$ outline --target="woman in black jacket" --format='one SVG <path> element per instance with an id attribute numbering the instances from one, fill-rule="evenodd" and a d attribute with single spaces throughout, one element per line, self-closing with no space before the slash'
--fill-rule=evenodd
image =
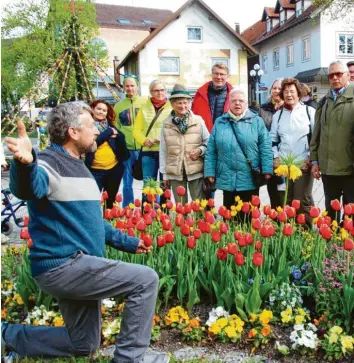
<path id="1" fill-rule="evenodd" d="M 115 119 L 115 114 L 111 105 L 106 100 L 96 100 L 90 104 L 93 111 L 93 117 L 95 121 L 95 125 L 101 134 L 96 139 L 97 149 L 94 153 L 86 153 L 85 162 L 95 179 L 100 190 L 101 191 L 105 190 L 109 194 L 106 203 L 106 208 L 112 208 L 117 193 L 120 185 L 124 170 L 123 162 L 129 158 L 129 153 L 126 146 L 125 137 L 114 125 Z"/>
<path id="2" fill-rule="evenodd" d="M 259 111 L 259 116 L 264 120 L 266 128 L 270 131 L 272 120 L 273 115 L 282 107 L 284 102 L 280 97 L 281 83 L 284 78 L 278 78 L 273 81 L 270 92 L 270 97 L 267 102 L 262 105 Z M 280 182 L 279 177 L 274 175 L 267 181 L 267 188 L 271 203 L 271 207 L 275 209 L 278 206 L 283 205 L 278 192 L 278 183 Z"/>

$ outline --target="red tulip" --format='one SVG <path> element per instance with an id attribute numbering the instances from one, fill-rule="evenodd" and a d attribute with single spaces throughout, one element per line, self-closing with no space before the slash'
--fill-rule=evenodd
<path id="1" fill-rule="evenodd" d="M 20 238 L 23 239 L 29 239 L 30 237 L 29 232 L 27 227 L 22 227 L 24 228 L 21 228 L 20 234 Z"/>
<path id="2" fill-rule="evenodd" d="M 219 231 L 213 230 L 211 233 L 212 241 L 215 242 L 219 242 L 221 238 L 221 235 Z"/>
<path id="3" fill-rule="evenodd" d="M 164 219 L 162 223 L 162 226 L 165 231 L 172 230 L 173 228 L 171 221 L 168 219 Z"/>
<path id="4" fill-rule="evenodd" d="M 211 226 L 208 222 L 204 222 L 204 228 L 203 233 L 210 233 L 211 231 Z"/>
<path id="5" fill-rule="evenodd" d="M 237 252 L 234 256 L 235 260 L 235 263 L 240 266 L 245 264 L 243 263 L 245 263 L 244 256 L 241 252 Z"/>
<path id="6" fill-rule="evenodd" d="M 301 205 L 300 200 L 293 200 L 291 204 L 292 207 L 296 209 L 294 210 L 299 210 Z"/>
<path id="7" fill-rule="evenodd" d="M 181 234 L 185 236 L 189 236 L 190 234 L 190 228 L 189 226 L 185 224 L 186 225 L 184 225 L 180 227 L 181 233 Z"/>
<path id="8" fill-rule="evenodd" d="M 135 237 L 136 236 L 135 232 L 133 228 L 129 228 L 128 231 L 128 236 Z"/>
<path id="9" fill-rule="evenodd" d="M 220 233 L 223 234 L 227 234 L 228 232 L 228 224 L 224 223 L 220 223 Z"/>
<path id="10" fill-rule="evenodd" d="M 278 216 L 278 214 L 276 210 L 272 209 L 269 215 L 269 217 L 273 220 L 275 220 Z"/>
<path id="11" fill-rule="evenodd" d="M 261 266 L 263 263 L 264 258 L 263 257 L 262 253 L 258 252 L 254 252 L 253 257 L 253 264 L 256 266 Z"/>
<path id="12" fill-rule="evenodd" d="M 184 223 L 184 218 L 182 214 L 177 214 L 175 218 L 175 225 L 179 227 L 183 225 Z"/>
<path id="13" fill-rule="evenodd" d="M 227 247 L 228 249 L 228 253 L 234 255 L 238 252 L 237 244 L 235 243 L 229 243 Z"/>
<path id="14" fill-rule="evenodd" d="M 171 197 L 171 190 L 169 189 L 165 189 L 164 194 L 164 195 L 166 199 L 170 199 Z"/>
<path id="15" fill-rule="evenodd" d="M 125 211 L 125 214 L 127 218 L 129 218 L 133 215 L 133 211 L 129 208 L 128 207 Z"/>
<path id="16" fill-rule="evenodd" d="M 331 207 L 334 211 L 340 211 L 341 207 L 340 203 L 338 199 L 334 199 L 336 200 L 332 200 L 330 203 Z"/>
<path id="17" fill-rule="evenodd" d="M 148 213 L 144 213 L 143 218 L 146 224 L 147 225 L 151 225 L 152 223 L 152 216 Z"/>
<path id="18" fill-rule="evenodd" d="M 175 235 L 174 236 L 174 232 L 170 231 L 167 231 L 165 234 L 165 239 L 167 243 L 173 243 Z"/>
<path id="19" fill-rule="evenodd" d="M 157 238 L 157 246 L 160 247 L 164 247 L 166 244 L 165 236 L 163 235 L 159 235 Z"/>
<path id="20" fill-rule="evenodd" d="M 332 235 L 332 231 L 330 227 L 325 224 L 322 224 L 320 228 L 319 227 L 319 232 L 324 239 L 329 240 L 331 239 Z"/>
<path id="21" fill-rule="evenodd" d="M 261 223 L 260 219 L 252 219 L 252 228 L 256 230 L 260 229 L 261 227 Z"/>
<path id="22" fill-rule="evenodd" d="M 208 205 L 210 208 L 214 208 L 215 204 L 214 199 L 210 198 L 208 201 Z"/>
<path id="23" fill-rule="evenodd" d="M 245 240 L 247 245 L 251 245 L 253 241 L 253 238 L 251 233 L 247 232 L 245 235 Z"/>
<path id="24" fill-rule="evenodd" d="M 199 229 L 195 229 L 193 232 L 193 236 L 197 239 L 201 238 L 202 234 L 201 230 Z"/>
<path id="25" fill-rule="evenodd" d="M 343 246 L 346 251 L 352 251 L 354 248 L 354 244 L 353 240 L 349 239 L 345 239 L 344 241 L 344 245 Z"/>
<path id="26" fill-rule="evenodd" d="M 112 218 L 118 218 L 120 214 L 119 209 L 117 206 L 113 206 L 111 210 L 111 214 Z"/>
<path id="27" fill-rule="evenodd" d="M 285 206 L 284 210 L 288 218 L 294 218 L 296 214 L 296 209 L 294 207 L 286 206 Z"/>
<path id="28" fill-rule="evenodd" d="M 287 213 L 286 215 L 285 211 L 280 211 L 282 212 L 279 212 L 278 216 L 278 220 L 281 222 L 286 222 L 287 218 Z"/>
<path id="29" fill-rule="evenodd" d="M 188 216 L 185 221 L 188 226 L 192 227 L 194 224 L 194 219 L 190 216 Z"/>
<path id="30" fill-rule="evenodd" d="M 173 205 L 172 201 L 171 200 L 167 200 L 166 203 L 166 208 L 168 209 L 172 209 Z"/>
<path id="31" fill-rule="evenodd" d="M 107 200 L 108 199 L 108 195 L 107 191 L 103 191 L 102 194 L 102 198 L 103 200 Z"/>
<path id="32" fill-rule="evenodd" d="M 318 218 L 320 214 L 320 208 L 313 206 L 311 206 L 310 209 L 310 213 L 309 213 L 312 219 L 313 218 Z"/>
<path id="33" fill-rule="evenodd" d="M 115 228 L 120 229 L 124 228 L 125 226 L 125 222 L 122 220 L 118 219 L 117 221 L 116 219 Z"/>
<path id="34" fill-rule="evenodd" d="M 116 194 L 115 198 L 116 202 L 121 203 L 123 198 L 122 199 L 122 195 L 120 194 Z"/>
<path id="35" fill-rule="evenodd" d="M 141 206 L 141 200 L 139 199 L 135 199 L 134 203 L 135 207 L 140 208 Z"/>
<path id="36" fill-rule="evenodd" d="M 293 233 L 293 229 L 291 224 L 287 223 L 286 223 L 283 228 L 283 235 L 287 236 L 291 236 Z"/>
<path id="37" fill-rule="evenodd" d="M 176 205 L 176 212 L 180 214 L 183 214 L 184 212 L 183 206 L 182 203 L 178 202 Z"/>
<path id="38" fill-rule="evenodd" d="M 180 196 L 184 196 L 186 193 L 186 189 L 182 186 L 178 186 L 177 189 L 177 194 Z"/>
<path id="39" fill-rule="evenodd" d="M 144 212 L 149 213 L 152 211 L 152 207 L 151 204 L 147 203 L 144 205 Z M 128 209 L 129 211 L 129 208 Z"/>
<path id="40" fill-rule="evenodd" d="M 256 219 L 259 218 L 260 218 L 261 214 L 259 210 L 260 209 L 254 209 L 252 212 L 252 218 Z"/>
<path id="41" fill-rule="evenodd" d="M 306 221 L 305 214 L 299 214 L 297 217 L 297 223 L 302 225 L 306 223 Z"/>
<path id="42" fill-rule="evenodd" d="M 242 232 L 238 231 L 236 232 L 234 232 L 234 236 L 235 240 L 239 240 L 242 236 Z"/>
<path id="43" fill-rule="evenodd" d="M 184 206 L 184 210 L 183 208 L 184 214 L 188 214 L 191 213 L 192 209 L 190 204 L 188 203 L 187 202 Z"/>
<path id="44" fill-rule="evenodd" d="M 136 224 L 136 223 L 133 222 L 133 217 L 131 218 L 129 218 L 125 224 L 126 225 L 122 228 L 134 228 Z M 137 222 L 140 220 L 135 221 Z"/>
<path id="45" fill-rule="evenodd" d="M 153 237 L 149 234 L 144 234 L 142 237 L 142 238 L 144 242 L 145 246 L 149 247 L 152 246 L 153 242 Z"/>
<path id="46" fill-rule="evenodd" d="M 218 214 L 223 217 L 224 216 L 224 212 L 228 209 L 224 206 L 220 206 L 218 210 Z"/>
<path id="47" fill-rule="evenodd" d="M 34 245 L 32 240 L 33 239 L 29 238 L 27 243 L 27 247 L 30 248 Z"/>
<path id="48" fill-rule="evenodd" d="M 112 216 L 111 209 L 105 209 L 104 214 L 104 218 L 108 220 L 112 219 L 113 218 Z"/>
<path id="49" fill-rule="evenodd" d="M 267 205 L 263 207 L 263 211 L 265 215 L 269 216 L 271 212 L 271 206 L 269 205 Z"/>
<path id="50" fill-rule="evenodd" d="M 353 209 L 351 204 L 348 204 L 344 206 L 344 215 L 350 215 L 354 214 L 354 209 Z"/>
<path id="51" fill-rule="evenodd" d="M 351 218 L 345 218 L 343 222 L 343 228 L 349 232 L 353 229 L 353 219 Z"/>
<path id="52" fill-rule="evenodd" d="M 323 225 L 325 225 L 329 227 L 331 226 L 331 222 L 332 222 L 330 217 L 329 216 L 325 216 L 323 217 L 319 217 L 316 224 L 317 224 L 318 229 L 319 228 Z"/>
<path id="53" fill-rule="evenodd" d="M 29 216 L 25 216 L 24 219 L 24 227 L 28 227 L 29 223 Z"/>
<path id="54" fill-rule="evenodd" d="M 219 260 L 226 260 L 228 255 L 228 249 L 226 248 L 220 247 L 216 254 L 217 254 L 218 261 Z"/>
<path id="55" fill-rule="evenodd" d="M 215 222 L 215 218 L 213 214 L 211 212 L 207 211 L 205 214 L 205 218 L 204 216 L 206 222 L 208 222 L 210 224 L 214 224 Z"/>
<path id="56" fill-rule="evenodd" d="M 136 225 L 136 229 L 139 231 L 141 231 L 141 232 L 146 230 L 146 225 L 145 220 L 141 218 Z"/>
<path id="57" fill-rule="evenodd" d="M 231 218 L 231 211 L 228 209 L 227 208 L 224 212 L 223 218 L 226 220 L 230 220 Z"/>
<path id="58" fill-rule="evenodd" d="M 254 206 L 259 206 L 261 201 L 260 200 L 259 196 L 257 196 L 253 195 L 251 198 L 251 204 Z"/>
<path id="59" fill-rule="evenodd" d="M 200 206 L 201 205 L 194 201 L 191 202 L 191 207 L 194 212 L 199 212 L 201 210 Z"/>
<path id="60" fill-rule="evenodd" d="M 261 250 L 262 248 L 262 243 L 260 241 L 256 241 L 255 243 L 255 247 L 257 250 Z"/>
<path id="61" fill-rule="evenodd" d="M 195 240 L 194 236 L 189 236 L 187 240 L 187 244 L 188 248 L 192 249 L 195 248 L 196 244 L 196 240 Z"/>
<path id="62" fill-rule="evenodd" d="M 241 236 L 238 241 L 238 245 L 241 247 L 245 247 L 247 245 L 246 240 L 247 239 L 243 236 Z"/>
<path id="63" fill-rule="evenodd" d="M 249 213 L 250 209 L 250 205 L 247 201 L 246 203 L 243 203 L 242 210 L 241 208 L 242 212 L 247 213 Z"/>

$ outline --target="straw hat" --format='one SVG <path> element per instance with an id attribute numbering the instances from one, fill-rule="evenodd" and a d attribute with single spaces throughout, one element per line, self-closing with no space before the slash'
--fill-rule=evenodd
<path id="1" fill-rule="evenodd" d="M 171 93 L 170 99 L 181 98 L 183 98 L 192 99 L 192 98 L 187 90 L 183 85 L 179 84 L 175 84 Z"/>

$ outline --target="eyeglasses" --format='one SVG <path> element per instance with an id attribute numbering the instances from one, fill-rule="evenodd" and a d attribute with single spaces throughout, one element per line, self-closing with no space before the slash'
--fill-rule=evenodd
<path id="1" fill-rule="evenodd" d="M 165 89 L 154 89 L 156 90 L 152 90 L 152 92 L 161 92 L 159 93 L 165 92 Z"/>
<path id="2" fill-rule="evenodd" d="M 332 80 L 332 78 L 333 80 L 336 75 L 337 78 L 341 78 L 343 76 L 344 72 L 335 72 L 330 74 L 329 73 L 328 78 Z"/>
<path id="3" fill-rule="evenodd" d="M 226 77 L 227 75 L 228 74 L 220 73 L 213 72 L 212 74 L 218 77 Z"/>
<path id="4" fill-rule="evenodd" d="M 231 102 L 234 103 L 238 103 L 243 104 L 247 101 L 246 100 L 242 99 L 232 99 Z"/>
<path id="5" fill-rule="evenodd" d="M 284 94 L 296 94 L 297 92 L 298 91 L 291 90 L 289 91 L 284 91 Z"/>

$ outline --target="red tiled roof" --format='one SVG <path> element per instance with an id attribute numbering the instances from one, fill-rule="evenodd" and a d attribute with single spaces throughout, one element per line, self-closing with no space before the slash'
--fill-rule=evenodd
<path id="1" fill-rule="evenodd" d="M 295 4 L 291 4 L 291 0 L 278 0 L 284 9 L 295 9 L 296 7 L 296 5 Z"/>
<path id="2" fill-rule="evenodd" d="M 279 14 L 275 12 L 275 8 L 267 7 L 265 7 L 265 10 L 268 16 L 271 17 L 279 17 Z"/>
<path id="3" fill-rule="evenodd" d="M 259 21 L 249 27 L 241 33 L 241 36 L 249 42 L 250 44 L 262 35 L 266 30 L 266 23 L 261 21 Z"/>
<path id="4" fill-rule="evenodd" d="M 96 3 L 96 20 L 99 26 L 109 28 L 108 27 L 125 29 L 150 30 L 151 28 L 155 28 L 167 19 L 172 13 L 172 11 L 164 9 L 158 9 L 138 7 L 128 6 L 122 6 Z M 118 18 L 126 19 L 130 19 L 130 24 L 122 24 L 117 21 Z M 146 24 L 142 20 L 151 21 L 151 23 Z"/>
<path id="5" fill-rule="evenodd" d="M 296 13 L 290 18 L 281 26 L 278 23 L 270 32 L 262 34 L 259 38 L 255 40 L 250 44 L 255 45 L 256 45 L 262 42 L 267 39 L 271 38 L 279 34 L 296 26 L 309 19 L 311 15 L 316 9 L 317 8 L 312 5 L 304 11 L 300 16 L 296 17 Z"/>

